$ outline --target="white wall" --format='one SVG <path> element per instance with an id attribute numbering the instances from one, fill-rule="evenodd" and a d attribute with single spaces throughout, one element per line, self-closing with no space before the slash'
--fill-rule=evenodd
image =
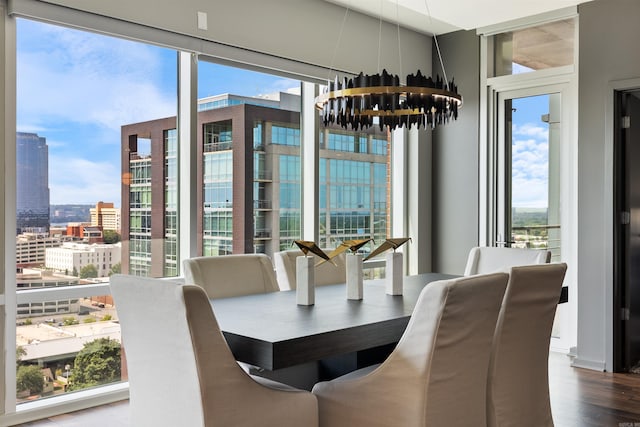
<path id="1" fill-rule="evenodd" d="M 459 93 L 463 95 L 463 104 L 458 120 L 436 129 L 433 134 L 433 246 L 432 251 L 433 271 L 455 274 L 463 274 L 470 248 L 478 244 L 478 228 L 479 214 L 478 210 L 479 172 L 479 83 L 480 49 L 479 38 L 474 31 L 460 31 L 438 37 L 446 73 L 449 80 L 455 78 Z M 434 48 L 433 59 L 434 74 L 440 73 L 436 50 Z"/>
<path id="2" fill-rule="evenodd" d="M 579 6 L 579 117 L 578 174 L 579 178 L 578 251 L 578 316 L 577 365 L 601 369 L 611 369 L 612 302 L 613 204 L 612 189 L 613 163 L 612 133 L 606 130 L 612 128 L 611 115 L 607 116 L 613 102 L 612 83 L 618 80 L 640 78 L 640 57 L 637 53 L 637 45 L 640 38 L 640 28 L 637 23 L 640 16 L 640 2 L 633 0 L 597 0 Z"/>

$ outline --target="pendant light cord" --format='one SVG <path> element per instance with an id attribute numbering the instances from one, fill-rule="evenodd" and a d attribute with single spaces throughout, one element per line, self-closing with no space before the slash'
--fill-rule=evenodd
<path id="1" fill-rule="evenodd" d="M 381 43 L 382 35 L 381 37 L 382 29 L 382 24 L 383 4 L 383 0 L 380 0 L 379 21 L 379 30 L 378 45 L 378 49 L 377 66 L 376 70 L 380 70 L 381 50 Z"/>
<path id="2" fill-rule="evenodd" d="M 434 30 L 433 35 L 433 36 L 438 56 L 440 64 L 444 77 L 446 87 L 448 88 L 449 84 L 448 78 L 447 77 L 446 72 L 442 58 L 441 53 L 438 42 L 437 37 Z M 429 7 L 427 1 L 428 0 L 424 0 L 424 2 L 427 12 L 427 17 L 428 15 L 430 25 L 433 25 L 433 23 Z"/>
<path id="3" fill-rule="evenodd" d="M 396 12 L 397 34 L 398 50 L 399 66 L 399 76 L 403 76 L 402 69 L 402 62 L 401 45 L 400 32 L 399 11 L 399 0 L 396 0 Z"/>
<path id="4" fill-rule="evenodd" d="M 330 80 L 338 49 L 340 45 L 341 40 L 347 17 L 350 9 L 350 5 L 347 5 L 343 18 L 338 37 L 331 61 L 330 66 L 328 71 L 327 84 L 328 88 Z"/>

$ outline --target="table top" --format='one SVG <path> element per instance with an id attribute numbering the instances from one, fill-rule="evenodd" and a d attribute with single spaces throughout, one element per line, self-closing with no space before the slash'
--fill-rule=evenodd
<path id="1" fill-rule="evenodd" d="M 434 273 L 403 277 L 403 295 L 393 296 L 385 294 L 385 283 L 383 279 L 365 281 L 363 300 L 347 300 L 345 284 L 319 286 L 315 288 L 315 306 L 296 305 L 296 290 L 211 300 L 215 315 L 229 345 L 237 360 L 270 370 L 278 369 L 318 360 L 329 357 L 368 349 L 397 342 L 405 330 L 418 297 L 424 286 L 433 281 L 453 278 L 457 276 Z"/>

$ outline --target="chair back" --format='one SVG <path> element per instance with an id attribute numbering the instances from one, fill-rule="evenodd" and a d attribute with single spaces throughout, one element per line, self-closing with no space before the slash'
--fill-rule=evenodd
<path id="1" fill-rule="evenodd" d="M 374 370 L 361 376 L 349 374 L 344 378 L 316 384 L 312 392 L 318 396 L 320 426 L 342 427 L 359 426 L 401 426 L 405 427 L 444 426 L 478 426 L 486 423 L 486 381 L 493 334 L 508 278 L 505 272 L 432 282 L 422 290 L 407 327 L 397 346 L 386 360 Z"/>
<path id="2" fill-rule="evenodd" d="M 296 289 L 296 258 L 304 254 L 299 250 L 287 250 L 274 253 L 274 258 L 273 258 L 277 281 L 281 290 L 285 290 Z M 343 253 L 332 259 L 334 263 L 327 261 L 315 267 L 314 277 L 316 286 L 319 286 L 346 283 L 346 271 L 345 254 Z M 323 260 L 320 257 L 314 256 L 316 264 Z"/>
<path id="3" fill-rule="evenodd" d="M 135 426 L 252 427 L 257 425 L 282 426 L 317 425 L 317 402 L 312 394 L 289 388 L 275 389 L 258 384 L 238 366 L 220 330 L 205 291 L 199 286 L 181 284 L 165 280 L 121 275 L 111 277 L 111 287 L 119 318 L 129 374 L 131 422 Z"/>
<path id="4" fill-rule="evenodd" d="M 495 272 L 514 266 L 549 263 L 551 259 L 551 252 L 547 250 L 528 249 L 516 248 L 488 247 L 475 247 L 470 250 L 464 274 L 465 276 Z"/>
<path id="5" fill-rule="evenodd" d="M 548 373 L 549 346 L 554 318 L 567 266 L 563 263 L 545 265 L 520 266 L 511 268 L 510 278 L 496 327 L 487 385 L 487 414 L 488 426 L 527 425 L 544 427 L 553 425 L 549 396 Z"/>
<path id="6" fill-rule="evenodd" d="M 182 285 L 170 281 L 121 275 L 112 275 L 110 287 L 117 309 L 118 317 L 121 327 L 122 341 L 125 348 L 130 388 L 131 425 L 181 425 L 200 426 L 204 425 L 204 413 L 197 365 L 188 325 Z"/>
<path id="7" fill-rule="evenodd" d="M 183 260 L 185 283 L 198 285 L 204 288 L 209 298 L 221 298 L 279 291 L 271 259 L 266 254 L 239 254 L 211 257 L 196 257 Z"/>

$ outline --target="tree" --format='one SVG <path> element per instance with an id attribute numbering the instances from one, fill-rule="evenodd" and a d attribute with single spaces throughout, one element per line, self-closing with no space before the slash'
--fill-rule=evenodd
<path id="1" fill-rule="evenodd" d="M 64 326 L 69 326 L 74 325 L 79 323 L 79 322 L 76 318 L 72 317 L 65 317 L 64 316 L 63 321 Z"/>
<path id="2" fill-rule="evenodd" d="M 114 244 L 120 242 L 121 238 L 121 237 L 116 231 L 110 230 L 104 230 L 103 233 L 103 237 L 104 243 L 109 244 Z"/>
<path id="3" fill-rule="evenodd" d="M 95 278 L 98 276 L 98 272 L 96 266 L 92 264 L 89 264 L 84 267 L 81 268 L 80 273 L 80 278 Z"/>
<path id="4" fill-rule="evenodd" d="M 117 381 L 121 380 L 121 369 L 120 344 L 118 341 L 108 338 L 100 338 L 93 341 L 86 343 L 77 355 L 74 361 L 73 372 L 71 376 L 69 390 L 77 390 Z"/>
<path id="5" fill-rule="evenodd" d="M 19 367 L 17 371 L 16 382 L 17 391 L 29 390 L 31 394 L 37 394 L 41 393 L 44 387 L 44 377 L 41 371 L 41 368 L 36 365 L 24 365 Z"/>
<path id="6" fill-rule="evenodd" d="M 76 267 L 74 265 L 72 272 L 72 276 L 73 276 L 77 277 L 78 275 L 78 271 Z"/>
<path id="7" fill-rule="evenodd" d="M 27 353 L 23 346 L 17 346 L 16 349 L 16 364 L 19 368 L 23 356 L 26 356 Z"/>
<path id="8" fill-rule="evenodd" d="M 110 276 L 114 274 L 118 274 L 121 273 L 121 263 L 117 263 L 113 265 L 110 270 L 109 275 Z"/>

